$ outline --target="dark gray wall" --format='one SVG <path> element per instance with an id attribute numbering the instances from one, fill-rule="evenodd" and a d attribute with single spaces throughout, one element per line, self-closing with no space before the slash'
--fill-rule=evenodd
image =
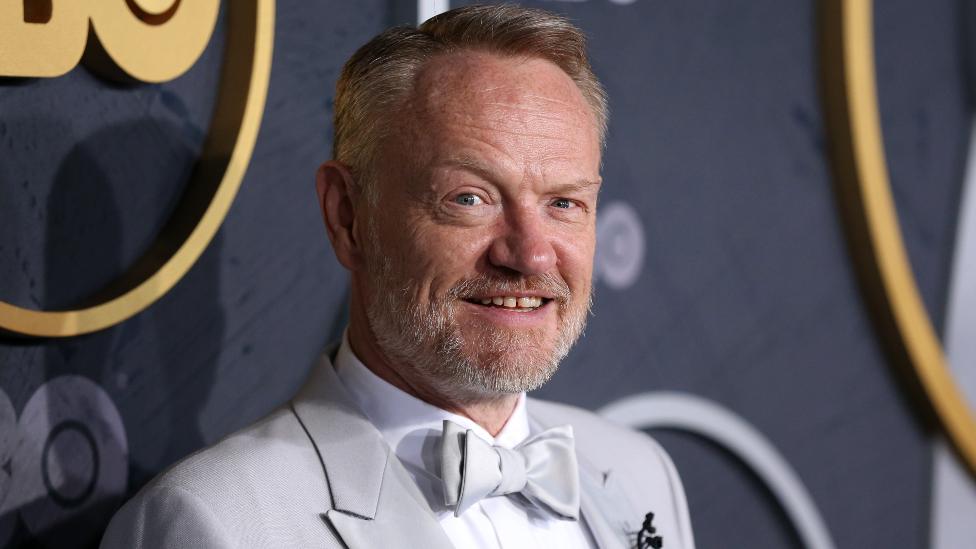
<path id="1" fill-rule="evenodd" d="M 837 214 L 820 102 L 815 5 L 809 2 L 699 0 L 678 2 L 524 2 L 567 13 L 591 35 L 594 67 L 609 89 L 613 114 L 605 165 L 603 207 L 625 204 L 645 245 L 633 285 L 612 283 L 613 273 L 601 274 L 593 317 L 585 338 L 540 396 L 595 408 L 638 391 L 675 390 L 703 396 L 730 408 L 769 438 L 802 477 L 840 548 L 927 546 L 929 466 L 928 431 L 882 352 L 862 301 Z M 313 195 L 313 169 L 328 156 L 333 85 L 341 63 L 365 40 L 404 14 L 402 3 L 278 0 L 273 71 L 264 122 L 243 187 L 219 234 L 191 272 L 162 300 L 124 324 L 93 335 L 61 340 L 0 339 L 0 386 L 23 427 L 36 426 L 23 417 L 32 395 L 52 380 L 65 380 L 82 402 L 98 401 L 79 376 L 100 386 L 123 419 L 130 469 L 102 474 L 98 487 L 123 478 L 131 492 L 178 458 L 259 417 L 290 396 L 307 372 L 318 350 L 342 330 L 346 281 L 325 240 Z M 80 67 L 59 79 L 0 80 L 0 300 L 46 309 L 71 305 L 119 275 L 149 245 L 177 201 L 200 149 L 213 105 L 223 46 L 223 19 L 207 51 L 189 73 L 164 85 L 115 86 Z M 909 251 L 930 313 L 941 320 L 969 120 L 965 94 L 959 3 L 883 1 L 876 12 L 882 115 L 893 183 Z M 762 483 L 732 456 L 709 442 L 681 432 L 654 432 L 671 452 L 684 478 L 700 547 L 799 547 L 796 536 Z M 0 500 L 19 498 L 16 506 L 0 506 L 0 543 L 15 547 L 91 546 L 119 498 L 107 488 L 62 509 L 18 464 L 31 462 L 0 406 Z M 82 493 L 92 467 L 84 447 L 69 441 L 53 457 Z M 101 433 L 108 412 L 54 397 L 46 404 L 54 416 L 79 406 L 92 433 Z M 601 240 L 600 270 L 628 263 L 628 246 L 612 251 L 613 234 Z M 98 446 L 108 456 L 120 448 Z"/>

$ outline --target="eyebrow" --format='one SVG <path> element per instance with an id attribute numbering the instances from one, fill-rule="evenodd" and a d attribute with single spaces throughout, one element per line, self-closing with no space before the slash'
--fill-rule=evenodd
<path id="1" fill-rule="evenodd" d="M 469 156 L 459 156 L 450 158 L 445 161 L 441 165 L 445 167 L 458 168 L 470 171 L 488 181 L 495 181 L 495 172 L 482 162 Z M 596 179 L 592 180 L 585 178 L 581 178 L 573 182 L 569 182 L 557 185 L 554 191 L 558 192 L 578 192 L 583 191 L 591 187 L 602 185 L 602 177 Z"/>
<path id="2" fill-rule="evenodd" d="M 559 192 L 579 192 L 584 191 L 592 187 L 599 187 L 602 183 L 602 178 L 598 178 L 597 180 L 579 179 L 578 181 L 557 185 L 554 191 Z"/>

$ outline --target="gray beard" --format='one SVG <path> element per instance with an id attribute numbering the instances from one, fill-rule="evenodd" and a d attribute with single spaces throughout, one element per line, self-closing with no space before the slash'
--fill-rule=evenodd
<path id="1" fill-rule="evenodd" d="M 406 279 L 394 270 L 389 256 L 378 254 L 368 260 L 372 295 L 366 298 L 366 312 L 370 328 L 381 351 L 396 366 L 410 370 L 408 377 L 418 380 L 442 398 L 458 402 L 488 399 L 535 390 L 548 381 L 584 330 L 589 304 L 580 311 L 570 311 L 569 289 L 561 279 L 552 275 L 514 279 L 483 277 L 463 281 L 453 287 L 447 295 L 434 301 L 425 310 L 413 304 L 414 289 L 411 281 L 396 283 Z M 468 342 L 455 318 L 455 308 L 463 297 L 488 289 L 504 294 L 506 289 L 545 289 L 558 296 L 552 304 L 559 307 L 560 326 L 559 337 L 550 352 L 540 331 L 528 329 L 518 332 L 492 330 Z M 373 251 L 382 249 L 371 242 Z"/>

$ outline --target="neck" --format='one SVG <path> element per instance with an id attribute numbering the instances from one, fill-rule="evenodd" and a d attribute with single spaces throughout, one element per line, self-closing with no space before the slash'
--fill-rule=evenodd
<path id="1" fill-rule="evenodd" d="M 475 422 L 493 436 L 497 436 L 513 413 L 518 402 L 519 394 L 506 394 L 476 395 L 466 397 L 449 396 L 438 391 L 413 368 L 395 364 L 388 359 L 376 343 L 376 338 L 369 325 L 362 302 L 353 292 L 350 309 L 350 321 L 347 335 L 351 349 L 358 359 L 374 374 L 403 391 L 427 403 L 447 411 L 467 418 Z"/>

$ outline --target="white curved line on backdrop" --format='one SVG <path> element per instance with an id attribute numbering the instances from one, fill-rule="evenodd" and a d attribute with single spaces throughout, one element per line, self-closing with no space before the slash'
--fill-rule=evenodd
<path id="1" fill-rule="evenodd" d="M 637 429 L 664 428 L 683 430 L 720 444 L 744 462 L 770 489 L 792 522 L 803 544 L 809 549 L 834 549 L 834 543 L 824 522 L 809 493 L 796 473 L 776 449 L 762 434 L 733 412 L 706 399 L 689 394 L 670 392 L 649 392 L 623 398 L 601 408 L 598 413 L 611 420 Z"/>

